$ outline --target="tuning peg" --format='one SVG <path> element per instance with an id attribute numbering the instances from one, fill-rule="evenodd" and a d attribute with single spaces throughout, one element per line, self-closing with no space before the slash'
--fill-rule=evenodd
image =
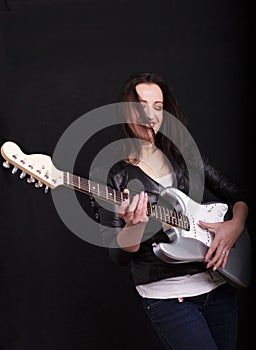
<path id="1" fill-rule="evenodd" d="M 35 183 L 35 187 L 37 188 L 41 188 L 43 185 L 44 184 L 40 181 L 39 181 Z"/>
<path id="2" fill-rule="evenodd" d="M 35 181 L 35 180 L 31 175 L 28 179 L 27 177 L 27 182 L 30 183 L 34 183 Z"/>
<path id="3" fill-rule="evenodd" d="M 4 168 L 10 168 L 10 163 L 8 161 L 4 161 L 6 162 L 2 162 L 4 163 L 2 164 Z"/>
<path id="4" fill-rule="evenodd" d="M 17 172 L 18 168 L 14 166 L 12 170 L 12 174 L 15 174 Z"/>
<path id="5" fill-rule="evenodd" d="M 20 175 L 21 180 L 22 179 L 26 176 L 26 172 L 22 171 Z"/>
<path id="6" fill-rule="evenodd" d="M 49 189 L 48 185 L 47 187 L 46 185 L 45 188 L 44 193 L 47 193 Z"/>

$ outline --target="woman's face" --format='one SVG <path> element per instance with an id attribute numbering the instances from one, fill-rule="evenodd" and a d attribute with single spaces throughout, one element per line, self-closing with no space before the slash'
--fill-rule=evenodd
<path id="1" fill-rule="evenodd" d="M 161 88 L 157 84 L 153 83 L 141 83 L 136 86 L 136 91 L 138 95 L 139 101 L 144 110 L 146 116 L 150 125 L 154 129 L 155 135 L 158 131 L 162 123 L 163 119 L 163 94 Z"/>

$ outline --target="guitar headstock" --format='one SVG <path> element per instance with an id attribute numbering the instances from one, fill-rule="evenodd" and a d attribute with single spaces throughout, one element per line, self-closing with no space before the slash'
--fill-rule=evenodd
<path id="1" fill-rule="evenodd" d="M 53 189 L 60 185 L 63 185 L 63 172 L 55 168 L 51 160 L 50 156 L 42 154 L 34 154 L 28 155 L 22 152 L 19 146 L 11 141 L 7 141 L 2 145 L 1 150 L 1 154 L 4 159 L 3 166 L 6 168 L 10 168 L 11 165 L 13 165 L 12 174 L 16 173 L 19 168 L 21 170 L 20 177 L 21 179 L 26 177 L 28 174 L 27 181 L 29 183 L 34 183 L 36 188 L 41 188 L 45 184 L 45 192 L 47 192 L 49 188 Z"/>

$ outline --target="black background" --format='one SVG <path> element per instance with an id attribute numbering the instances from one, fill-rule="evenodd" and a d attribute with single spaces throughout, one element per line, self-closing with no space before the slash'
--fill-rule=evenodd
<path id="1" fill-rule="evenodd" d="M 79 117 L 95 108 L 114 102 L 119 86 L 131 73 L 141 71 L 156 71 L 164 75 L 170 83 L 187 117 L 195 140 L 208 152 L 217 166 L 231 175 L 251 192 L 249 184 L 252 179 L 250 158 L 252 146 L 251 137 L 251 74 L 252 65 L 251 52 L 252 31 L 250 9 L 243 1 L 220 0 L 212 1 L 159 0 L 154 2 L 129 0 L 66 0 L 2 1 L 0 5 L 1 30 L 0 35 L 0 69 L 1 107 L 0 142 L 13 141 L 20 145 L 25 153 L 40 153 L 52 155 L 60 137 L 67 127 Z M 104 248 L 85 242 L 67 229 L 56 212 L 50 193 L 46 195 L 2 167 L 0 171 L 1 196 L 0 267 L 0 347 L 23 350 L 90 349 L 163 349 L 151 328 L 132 284 L 128 270 L 114 265 L 109 259 Z M 240 315 L 238 349 L 242 349 L 254 340 L 250 319 L 254 314 L 254 280 L 250 287 L 239 291 L 239 311 Z M 88 145 L 86 156 L 81 157 L 77 170 L 85 177 L 98 146 Z M 255 208 L 251 198 L 251 213 L 247 223 L 252 232 Z M 88 197 L 84 195 L 84 205 L 90 209 Z"/>

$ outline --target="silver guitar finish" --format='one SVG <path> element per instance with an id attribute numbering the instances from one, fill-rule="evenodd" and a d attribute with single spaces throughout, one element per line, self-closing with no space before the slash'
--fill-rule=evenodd
<path id="1" fill-rule="evenodd" d="M 222 222 L 228 209 L 226 204 L 218 202 L 212 202 L 205 204 L 200 204 L 194 201 L 184 193 L 174 188 L 167 188 L 162 195 L 165 200 L 175 201 L 179 211 L 187 216 L 189 220 L 189 231 L 174 227 L 167 227 L 165 231 L 170 240 L 170 243 L 153 243 L 153 251 L 158 258 L 168 263 L 175 264 L 190 262 L 200 262 L 204 263 L 204 257 L 213 240 L 213 235 L 210 231 L 199 226 L 197 221 L 202 220 L 208 222 Z M 234 287 L 246 287 L 251 283 L 252 269 L 252 255 L 250 238 L 247 229 L 245 229 L 234 244 L 230 251 L 225 269 L 219 267 L 218 270 Z"/>

